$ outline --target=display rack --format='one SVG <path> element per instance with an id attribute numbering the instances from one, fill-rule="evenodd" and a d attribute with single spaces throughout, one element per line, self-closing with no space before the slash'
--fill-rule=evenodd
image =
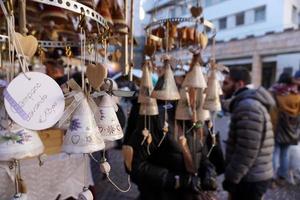
<path id="1" fill-rule="evenodd" d="M 208 20 L 207 20 L 203 18 L 198 18 L 196 19 L 191 17 L 187 18 L 181 18 L 183 17 L 178 18 L 178 17 L 176 18 L 167 18 L 152 22 L 153 23 L 148 24 L 145 28 L 145 30 L 147 30 L 152 27 L 164 24 L 167 22 L 176 22 L 180 23 L 185 22 L 198 23 L 203 25 L 211 30 L 213 34 L 213 38 L 215 36 L 216 32 L 216 30 L 214 24 Z"/>
<path id="2" fill-rule="evenodd" d="M 107 21 L 98 13 L 94 10 L 80 3 L 76 2 L 72 0 L 30 0 L 32 1 L 40 3 L 58 7 L 74 12 L 80 14 L 84 14 L 84 16 L 88 17 L 96 22 L 102 26 L 107 29 L 109 28 Z"/>
<path id="3" fill-rule="evenodd" d="M 67 46 L 72 47 L 78 47 L 80 46 L 79 42 L 67 41 L 64 42 L 60 41 L 51 41 L 39 40 L 38 43 L 41 47 L 46 48 L 56 48 L 63 47 L 63 48 Z M 0 41 L 1 43 L 6 42 L 7 42 L 8 36 L 2 35 L 0 35 Z"/>

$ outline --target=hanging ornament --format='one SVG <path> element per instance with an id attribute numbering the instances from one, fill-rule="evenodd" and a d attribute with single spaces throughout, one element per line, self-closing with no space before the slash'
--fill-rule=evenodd
<path id="1" fill-rule="evenodd" d="M 175 118 L 175 119 L 180 120 L 190 120 L 192 119 L 192 115 L 191 104 L 189 99 L 188 88 L 184 87 L 180 89 L 180 94 L 181 98 L 180 98 L 176 107 Z"/>
<path id="2" fill-rule="evenodd" d="M 29 58 L 30 58 L 34 55 L 36 51 L 38 46 L 38 42 L 36 38 L 33 36 L 32 35 L 28 36 L 24 36 L 21 34 L 16 32 L 15 34 L 16 46 L 18 52 L 22 52 L 23 54 Z"/>
<path id="3" fill-rule="evenodd" d="M 113 100 L 111 96 L 105 93 L 102 97 L 101 101 L 99 105 L 100 113 L 100 117 L 101 118 L 97 119 L 99 131 L 99 136 L 105 140 L 112 141 L 120 139 L 123 137 L 123 131 L 121 126 L 118 120 L 116 113 L 115 105 L 113 104 Z"/>
<path id="4" fill-rule="evenodd" d="M 63 143 L 62 150 L 67 153 L 90 153 L 98 151 L 104 149 L 105 145 L 103 140 L 100 136 L 100 133 L 97 126 L 94 115 L 89 105 L 87 98 L 84 97 L 80 104 L 73 114 L 71 119 L 69 128 L 66 133 Z"/>
<path id="5" fill-rule="evenodd" d="M 168 56 L 165 61 L 165 66 L 166 70 L 164 75 L 164 79 L 162 87 L 159 89 L 157 89 L 158 84 L 154 89 L 151 95 L 152 98 L 155 98 L 159 100 L 163 100 L 167 101 L 176 100 L 180 99 L 180 97 L 175 81 L 173 73 L 171 67 L 170 63 L 170 59 Z"/>
<path id="6" fill-rule="evenodd" d="M 220 88 L 221 88 L 217 79 L 216 72 L 217 74 L 217 66 L 215 62 L 213 61 L 211 61 L 210 66 L 210 74 L 208 80 L 208 87 L 206 91 L 206 96 L 203 108 L 210 111 L 221 111 L 220 94 Z"/>
<path id="7" fill-rule="evenodd" d="M 209 110 L 207 110 L 203 109 L 203 107 L 206 95 L 204 92 L 204 89 L 199 89 L 197 95 L 198 93 L 197 99 L 199 99 L 200 100 L 199 105 L 197 108 L 197 119 L 203 123 L 204 122 L 210 119 L 210 114 Z"/>
<path id="8" fill-rule="evenodd" d="M 192 6 L 194 7 L 191 7 L 190 11 L 193 17 L 195 18 L 199 17 L 202 13 L 203 12 L 203 8 L 202 7 L 198 7 Z"/>
<path id="9" fill-rule="evenodd" d="M 153 92 L 152 74 L 150 70 L 148 65 L 151 65 L 150 61 L 147 61 L 143 67 L 143 74 L 141 79 L 140 88 L 138 99 L 139 104 L 140 102 L 140 107 L 139 114 L 142 115 L 158 115 L 158 109 L 156 99 L 150 97 L 152 90 Z"/>
<path id="10" fill-rule="evenodd" d="M 90 85 L 95 89 L 99 89 L 101 85 L 102 85 L 104 80 L 107 76 L 108 71 L 106 67 L 105 66 L 98 63 L 99 64 L 91 64 L 87 65 L 86 75 L 88 79 Z"/>
<path id="11" fill-rule="evenodd" d="M 182 84 L 183 87 L 202 88 L 206 88 L 207 86 L 207 84 L 203 74 L 202 71 L 199 61 L 201 56 L 200 52 L 194 52 L 193 58 L 191 64 L 191 70 L 187 73 L 183 83 Z"/>
<path id="12" fill-rule="evenodd" d="M 82 192 L 78 195 L 78 200 L 92 200 L 94 199 L 93 196 L 92 192 L 86 187 L 84 187 Z"/>
<path id="13" fill-rule="evenodd" d="M 28 200 L 27 195 L 22 193 L 17 193 L 19 194 L 15 194 L 13 198 L 10 200 Z"/>
<path id="14" fill-rule="evenodd" d="M 35 157 L 43 153 L 44 149 L 44 148 L 43 144 L 38 135 L 36 131 L 26 129 L 14 123 L 13 123 L 9 129 L 0 131 L 0 161 L 5 161 L 18 160 L 28 158 Z"/>

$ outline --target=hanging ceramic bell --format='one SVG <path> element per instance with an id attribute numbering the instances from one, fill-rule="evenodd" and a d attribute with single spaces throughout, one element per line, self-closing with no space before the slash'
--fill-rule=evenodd
<path id="1" fill-rule="evenodd" d="M 123 137 L 123 132 L 122 127 L 121 127 L 116 114 L 115 108 L 112 102 L 114 102 L 113 101 L 112 97 L 107 94 L 105 94 L 102 98 L 100 104 L 99 103 L 100 113 L 100 119 L 97 119 L 99 131 L 99 136 L 105 140 L 112 141 L 120 139 Z"/>
<path id="2" fill-rule="evenodd" d="M 180 89 L 180 98 L 179 100 L 176 108 L 175 119 L 180 120 L 191 120 L 192 118 L 192 111 L 190 105 L 189 99 L 188 88 L 184 87 Z"/>
<path id="3" fill-rule="evenodd" d="M 0 131 L 0 161 L 4 161 L 19 160 L 21 159 L 34 157 L 39 155 L 43 153 L 44 149 L 44 148 L 43 144 L 38 135 L 36 131 L 26 129 L 14 123 L 13 123 L 8 130 L 4 130 Z"/>
<path id="4" fill-rule="evenodd" d="M 211 69 L 210 75 L 208 79 L 208 87 L 206 91 L 206 96 L 203 108 L 204 109 L 211 111 L 221 111 L 220 94 L 220 86 L 216 76 L 216 69 Z"/>
<path id="5" fill-rule="evenodd" d="M 64 10 L 61 8 L 56 7 L 52 6 L 45 5 L 43 10 L 40 16 L 43 21 L 43 22 L 50 23 L 48 22 L 52 21 L 56 24 L 59 25 L 63 24 L 67 24 L 68 22 L 68 17 Z"/>
<path id="6" fill-rule="evenodd" d="M 197 120 L 202 122 L 206 122 L 205 121 L 210 119 L 210 114 L 209 110 L 204 110 L 203 107 L 206 95 L 204 92 L 204 89 L 198 89 L 197 94 L 197 99 L 199 99 L 199 106 L 197 106 Z"/>
<path id="7" fill-rule="evenodd" d="M 92 192 L 88 189 L 88 188 L 84 187 L 83 192 L 81 192 L 78 196 L 78 200 L 93 200 L 94 199 L 93 196 Z"/>
<path id="8" fill-rule="evenodd" d="M 193 65 L 191 70 L 187 73 L 183 83 L 182 85 L 185 87 L 200 88 L 206 88 L 207 86 L 207 84 L 203 75 L 202 71 L 201 67 L 202 68 L 199 64 L 200 63 L 195 63 L 195 65 Z"/>
<path id="9" fill-rule="evenodd" d="M 15 194 L 13 198 L 10 200 L 27 200 L 28 199 L 26 194 L 20 193 L 16 194 Z"/>
<path id="10" fill-rule="evenodd" d="M 77 107 L 72 116 L 69 128 L 66 133 L 63 143 L 62 150 L 67 153 L 90 153 L 104 149 L 105 145 L 103 140 L 100 135 L 95 119 L 94 115 L 88 103 L 87 98 L 84 98 L 79 106 Z"/>
<path id="11" fill-rule="evenodd" d="M 180 99 L 180 96 L 177 88 L 172 70 L 169 61 L 165 61 L 165 66 L 166 68 L 163 79 L 163 83 L 162 86 L 158 84 L 156 86 L 151 95 L 151 97 L 161 100 L 167 100 L 165 101 L 172 100 L 176 100 Z"/>

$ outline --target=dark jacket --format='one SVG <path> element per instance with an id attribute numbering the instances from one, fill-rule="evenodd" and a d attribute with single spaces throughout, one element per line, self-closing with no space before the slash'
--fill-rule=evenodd
<path id="1" fill-rule="evenodd" d="M 230 104 L 230 112 L 232 113 L 230 127 L 229 136 L 226 148 L 226 162 L 227 164 L 225 174 L 226 180 L 237 184 L 242 180 L 248 182 L 255 182 L 267 180 L 272 178 L 273 174 L 272 161 L 272 157 L 274 145 L 274 139 L 272 127 L 268 110 L 275 104 L 274 100 L 268 91 L 261 87 L 256 90 L 244 89 L 237 94 Z"/>
<path id="2" fill-rule="evenodd" d="M 177 175 L 187 175 L 188 173 L 185 167 L 182 151 L 178 143 L 171 132 L 168 133 L 165 139 L 160 147 L 157 146 L 163 135 L 160 120 L 158 116 L 150 116 L 151 125 L 150 132 L 152 135 L 153 141 L 148 150 L 146 141 L 142 146 L 141 142 L 143 139 L 142 133 L 144 122 L 143 124 L 144 117 L 140 116 L 139 120 L 136 120 L 138 127 L 130 140 L 127 140 L 129 145 L 130 145 L 134 148 L 134 152 L 131 175 L 132 181 L 137 184 L 140 192 L 140 199 L 145 200 L 187 200 L 186 194 L 191 191 L 180 189 L 174 190 L 175 183 L 174 176 Z M 202 148 L 197 135 L 196 137 L 195 150 L 196 160 L 200 161 L 202 157 Z M 193 145 L 193 134 L 186 134 L 189 146 Z"/>

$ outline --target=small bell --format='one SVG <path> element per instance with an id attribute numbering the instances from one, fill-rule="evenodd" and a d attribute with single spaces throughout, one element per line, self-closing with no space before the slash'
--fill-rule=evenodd
<path id="1" fill-rule="evenodd" d="M 88 103 L 87 98 L 84 98 L 81 103 L 75 111 L 72 117 L 69 128 L 66 133 L 64 138 L 62 150 L 67 153 L 90 153 L 104 149 L 105 145 L 103 140 L 100 135 L 95 119 L 94 115 Z"/>
<path id="2" fill-rule="evenodd" d="M 20 193 L 16 193 L 18 194 L 15 194 L 13 198 L 10 200 L 27 200 L 28 199 L 26 194 Z"/>
<path id="3" fill-rule="evenodd" d="M 78 200 L 93 200 L 94 198 L 92 192 L 86 187 L 84 187 L 82 192 L 78 195 Z"/>
<path id="4" fill-rule="evenodd" d="M 208 79 L 208 87 L 206 91 L 206 96 L 203 108 L 204 109 L 211 111 L 221 111 L 220 94 L 220 88 L 221 88 L 218 81 L 216 77 L 216 69 L 212 68 L 211 71 L 211 73 Z"/>
<path id="5" fill-rule="evenodd" d="M 175 119 L 180 120 L 191 120 L 192 118 L 192 110 L 191 110 L 187 88 L 184 87 L 180 89 L 180 94 L 181 98 L 180 98 L 176 107 L 175 118 Z"/>
<path id="6" fill-rule="evenodd" d="M 195 55 L 194 59 L 192 62 L 191 67 L 192 67 L 190 71 L 186 74 L 186 76 L 182 85 L 185 87 L 200 88 L 206 88 L 207 86 L 207 84 L 203 74 L 202 71 L 201 67 L 198 61 L 198 55 Z"/>
<path id="7" fill-rule="evenodd" d="M 44 146 L 38 135 L 36 131 L 26 129 L 14 123 L 13 123 L 9 129 L 0 131 L 0 161 L 4 161 L 19 160 L 21 159 L 35 157 L 43 153 L 44 149 Z"/>
<path id="8" fill-rule="evenodd" d="M 145 64 L 143 68 L 143 74 L 141 79 L 140 90 L 138 98 L 138 102 L 141 103 L 139 113 L 141 115 L 158 115 L 158 109 L 156 99 L 150 97 L 152 91 L 153 91 L 152 74 L 150 70 L 148 65 L 150 64 L 149 62 Z"/>
<path id="9" fill-rule="evenodd" d="M 161 100 L 167 100 L 165 101 L 171 100 L 176 100 L 180 99 L 180 97 L 176 84 L 169 60 L 166 60 L 165 63 L 166 70 L 164 76 L 164 78 L 162 86 L 157 84 L 151 95 L 151 97 Z M 162 88 L 157 88 L 160 87 Z"/>
<path id="10" fill-rule="evenodd" d="M 114 106 L 112 102 L 113 102 L 112 97 L 107 94 L 103 96 L 99 105 L 100 113 L 100 119 L 97 119 L 98 123 L 99 132 L 99 136 L 105 140 L 112 141 L 120 139 L 123 137 L 123 131 L 121 126 L 118 120 Z"/>
<path id="11" fill-rule="evenodd" d="M 203 109 L 203 107 L 206 95 L 204 92 L 204 89 L 199 89 L 198 95 L 197 98 L 198 99 L 200 100 L 199 105 L 197 108 L 197 120 L 201 121 L 202 122 L 206 121 L 210 119 L 210 114 L 209 110 L 207 110 Z"/>

